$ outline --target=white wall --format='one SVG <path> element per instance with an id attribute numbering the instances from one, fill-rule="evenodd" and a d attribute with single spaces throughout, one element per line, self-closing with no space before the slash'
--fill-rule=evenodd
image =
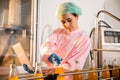
<path id="1" fill-rule="evenodd" d="M 40 19 L 39 23 L 40 21 L 39 28 L 42 29 L 47 25 L 45 24 L 49 24 L 53 29 L 59 27 L 61 27 L 61 24 L 56 17 L 56 11 L 57 7 L 61 4 L 60 3 L 67 1 L 72 1 L 76 3 L 77 5 L 81 7 L 83 12 L 82 16 L 80 16 L 79 23 L 80 28 L 83 29 L 89 36 L 89 34 L 91 30 L 94 25 L 94 19 L 98 11 L 104 8 L 104 0 L 40 0 L 39 5 L 40 3 L 39 7 L 40 5 L 39 9 L 40 9 L 39 17 Z"/>
<path id="2" fill-rule="evenodd" d="M 105 0 L 105 10 L 109 12 L 115 16 L 119 18 L 120 18 L 120 0 Z M 115 28 L 120 29 L 120 22 L 119 22 L 113 18 L 109 17 L 111 16 L 105 15 L 104 19 L 105 18 L 104 20 L 113 28 Z"/>

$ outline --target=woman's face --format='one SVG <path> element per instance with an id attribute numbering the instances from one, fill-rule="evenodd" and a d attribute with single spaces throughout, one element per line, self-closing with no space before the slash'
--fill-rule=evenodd
<path id="1" fill-rule="evenodd" d="M 78 29 L 78 16 L 76 15 L 74 15 L 70 13 L 66 14 L 64 14 L 60 19 L 61 22 L 63 26 L 66 30 L 70 32 L 75 30 Z"/>

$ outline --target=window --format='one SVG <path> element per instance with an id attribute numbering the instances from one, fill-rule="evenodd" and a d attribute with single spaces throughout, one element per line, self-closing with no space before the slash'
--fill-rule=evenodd
<path id="1" fill-rule="evenodd" d="M 34 15 L 36 15 L 37 14 L 33 14 L 33 10 L 35 9 L 31 8 L 37 5 L 33 5 L 33 1 L 35 0 L 0 0 L 0 31 L 0 67 L 8 66 L 7 67 L 12 63 L 14 63 L 18 66 L 21 66 L 22 63 L 21 62 L 20 55 L 18 57 L 18 55 L 20 51 L 17 52 L 15 48 L 15 47 L 18 43 L 20 46 L 18 47 L 22 48 L 23 51 L 30 63 L 32 65 L 35 58 L 35 56 L 33 55 L 35 52 L 35 42 L 36 36 L 35 38 L 36 33 L 35 28 L 36 30 L 36 26 L 34 26 L 34 25 L 36 21 Z"/>

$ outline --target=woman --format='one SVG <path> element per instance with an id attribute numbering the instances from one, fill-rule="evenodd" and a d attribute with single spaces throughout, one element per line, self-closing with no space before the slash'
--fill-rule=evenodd
<path id="1" fill-rule="evenodd" d="M 75 4 L 72 2 L 64 2 L 66 3 L 62 3 L 59 7 L 57 11 L 57 16 L 61 23 L 62 23 L 63 27 L 61 28 L 59 28 L 53 31 L 53 32 L 49 37 L 47 41 L 42 44 L 41 49 L 42 61 L 46 63 L 49 66 L 53 66 L 48 59 L 51 54 L 54 53 L 56 54 L 63 59 L 61 63 L 63 66 L 65 70 L 67 70 L 71 71 L 75 69 L 76 67 L 76 61 L 80 61 L 79 62 L 80 67 L 78 68 L 82 69 L 84 65 L 86 59 L 88 55 L 90 48 L 90 40 L 88 36 L 80 29 L 78 25 L 78 21 L 79 17 L 82 13 L 81 9 Z"/>

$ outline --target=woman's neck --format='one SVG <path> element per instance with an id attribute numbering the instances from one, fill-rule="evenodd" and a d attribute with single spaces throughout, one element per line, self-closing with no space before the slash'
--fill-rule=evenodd
<path id="1" fill-rule="evenodd" d="M 78 25 L 77 27 L 73 28 L 70 32 L 74 31 L 75 30 L 79 29 Z"/>

